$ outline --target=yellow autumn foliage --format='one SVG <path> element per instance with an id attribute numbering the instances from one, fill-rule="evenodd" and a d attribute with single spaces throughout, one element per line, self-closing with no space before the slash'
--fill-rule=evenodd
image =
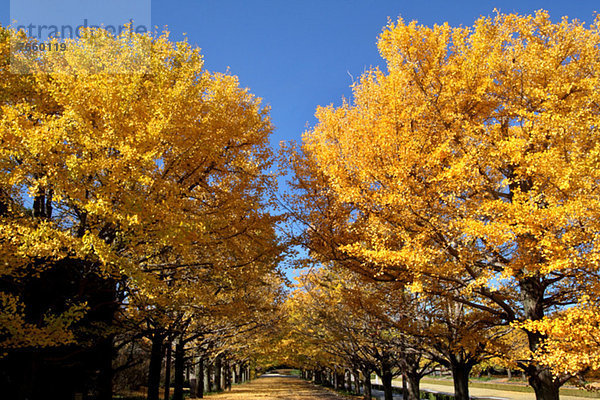
<path id="1" fill-rule="evenodd" d="M 150 307 L 169 307 L 180 304 L 190 307 L 223 287 L 233 289 L 273 271 L 278 251 L 274 228 L 275 219 L 265 211 L 266 193 L 275 179 L 266 172 L 272 161 L 267 139 L 272 130 L 267 108 L 231 75 L 206 71 L 201 53 L 186 42 L 172 43 L 167 32 L 154 36 L 125 32 L 115 38 L 101 29 L 90 29 L 78 40 L 65 40 L 67 51 L 41 52 L 35 58 L 10 46 L 23 37 L 9 29 L 1 28 L 2 77 L 0 129 L 0 278 L 8 285 L 0 287 L 3 305 L 0 311 L 0 348 L 65 343 L 73 339 L 67 328 L 81 317 L 85 303 L 52 315 L 32 335 L 27 306 L 20 298 L 19 290 L 60 261 L 84 260 L 98 276 L 119 281 L 127 287 L 128 304 L 153 302 Z M 13 73 L 15 67 L 24 74 Z"/>
<path id="2" fill-rule="evenodd" d="M 428 27 L 400 19 L 389 23 L 379 38 L 378 46 L 387 68 L 368 70 L 353 87 L 353 98 L 339 107 L 318 107 L 318 124 L 304 134 L 302 149 L 291 152 L 290 161 L 297 175 L 298 203 L 305 202 L 301 213 L 309 228 L 304 236 L 321 259 L 333 259 L 371 279 L 406 282 L 414 291 L 446 296 L 495 318 L 498 324 L 544 321 L 548 328 L 526 331 L 531 355 L 543 348 L 549 326 L 568 326 L 576 320 L 551 317 L 558 309 L 578 303 L 582 295 L 597 297 L 600 250 L 600 197 L 597 190 L 600 179 L 600 16 L 589 26 L 566 17 L 555 23 L 544 10 L 531 15 L 505 14 L 479 18 L 471 27 L 451 27 L 447 24 Z M 526 370 L 537 391 L 558 394 L 558 387 L 572 375 L 595 365 L 594 359 L 581 356 L 568 363 L 559 358 L 506 360 Z M 553 379 L 548 364 L 554 365 L 564 373 Z M 582 321 L 590 314 L 577 314 Z"/>

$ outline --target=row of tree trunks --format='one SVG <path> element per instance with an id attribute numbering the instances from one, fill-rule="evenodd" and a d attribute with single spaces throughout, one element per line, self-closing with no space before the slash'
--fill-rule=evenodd
<path id="1" fill-rule="evenodd" d="M 219 361 L 219 357 L 214 363 L 207 363 L 204 358 L 200 358 L 197 362 L 196 369 L 196 378 L 190 379 L 191 393 L 191 398 L 203 398 L 206 391 L 219 391 L 223 389 L 231 390 L 232 384 L 237 384 L 245 382 L 249 379 L 249 370 L 247 366 L 235 364 L 232 366 L 229 361 Z M 219 363 L 221 364 L 221 374 L 217 366 Z"/>
<path id="2" fill-rule="evenodd" d="M 335 388 L 337 390 L 344 390 L 359 395 L 363 390 L 364 392 L 365 399 L 371 399 L 371 387 L 370 372 L 363 372 L 340 369 L 336 367 L 333 369 L 327 368 L 308 370 L 301 369 L 301 375 L 302 379 L 314 381 L 314 383 Z"/>
<path id="3" fill-rule="evenodd" d="M 177 340 L 173 349 L 173 344 L 168 340 L 165 344 L 166 334 L 158 332 L 149 336 L 152 342 L 149 366 L 147 400 L 159 400 L 163 356 L 166 352 L 164 383 L 164 400 L 168 400 L 170 396 L 171 382 L 171 366 L 173 362 L 173 400 L 183 400 L 184 390 L 184 381 L 190 381 L 190 398 L 203 398 L 206 391 L 212 392 L 226 389 L 231 390 L 232 384 L 245 382 L 250 379 L 250 369 L 246 363 L 240 364 L 232 363 L 221 356 L 216 357 L 212 362 L 208 362 L 207 358 L 203 356 L 195 358 L 191 361 L 186 359 L 185 341 Z M 195 373 L 191 375 L 190 370 L 195 366 Z"/>
<path id="4" fill-rule="evenodd" d="M 322 369 L 316 368 L 312 370 L 301 370 L 302 379 L 311 380 L 317 384 L 333 387 L 337 390 L 345 390 L 358 394 L 362 392 L 364 400 L 371 399 L 372 393 L 372 386 L 370 376 L 370 371 L 361 371 L 362 383 L 357 372 L 344 371 L 337 368 L 331 369 Z M 451 365 L 455 396 L 455 400 L 469 400 L 469 395 L 468 381 L 473 364 L 471 360 L 464 361 L 457 358 L 451 358 Z M 417 374 L 405 373 L 402 380 L 404 398 L 411 400 L 418 400 L 420 396 L 420 384 L 421 376 Z M 547 387 L 539 382 L 545 379 L 551 382 L 551 378 L 544 377 L 530 380 L 530 384 L 536 391 L 536 400 L 558 400 L 555 396 L 556 386 L 547 391 Z M 393 376 L 390 370 L 383 370 L 380 376 L 383 388 L 385 400 L 393 400 L 393 388 L 392 384 Z"/>

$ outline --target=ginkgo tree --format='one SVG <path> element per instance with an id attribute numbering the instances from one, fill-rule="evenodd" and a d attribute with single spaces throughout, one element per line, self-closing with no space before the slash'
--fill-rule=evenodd
<path id="1" fill-rule="evenodd" d="M 134 305 L 134 298 L 150 299 L 151 307 L 172 307 L 212 296 L 216 290 L 233 291 L 247 280 L 258 280 L 274 272 L 279 247 L 273 230 L 276 219 L 267 212 L 267 189 L 275 183 L 268 171 L 272 161 L 267 139 L 272 130 L 268 109 L 246 89 L 241 88 L 235 75 L 206 72 L 199 50 L 184 42 L 172 43 L 166 33 L 154 36 L 124 32 L 116 37 L 101 29 L 90 29 L 79 39 L 66 41 L 65 52 L 41 52 L 34 57 L 10 45 L 24 39 L 22 34 L 2 27 L 0 36 L 3 56 L 12 51 L 12 62 L 27 74 L 11 74 L 5 56 L 0 73 L 8 79 L 2 83 L 0 127 L 0 297 L 0 350 L 8 355 L 2 360 L 4 372 L 15 371 L 7 380 L 18 383 L 8 387 L 12 398 L 39 398 L 44 395 L 68 398 L 93 386 L 99 399 L 111 399 L 111 368 L 113 323 L 120 309 Z M 169 292 L 173 278 L 179 280 L 171 297 Z M 43 368 L 46 373 L 29 374 L 33 368 Z"/>
<path id="2" fill-rule="evenodd" d="M 348 296 L 353 299 L 348 307 L 353 310 L 360 309 L 380 324 L 390 327 L 401 336 L 403 350 L 396 361 L 402 367 L 403 381 L 407 383 L 407 398 L 419 398 L 419 383 L 421 378 L 432 370 L 426 365 L 433 360 L 452 371 L 456 399 L 465 399 L 469 397 L 468 379 L 471 369 L 484 360 L 500 352 L 506 353 L 507 347 L 497 340 L 509 332 L 506 328 L 494 328 L 503 321 L 499 317 L 458 302 L 449 296 L 439 297 L 447 287 L 440 281 L 427 283 L 427 293 L 423 293 L 422 282 L 412 281 L 405 276 L 401 281 L 395 277 L 391 268 L 383 269 L 363 259 L 346 253 L 341 249 L 360 238 L 359 232 L 369 227 L 368 220 L 361 218 L 351 203 L 343 202 L 336 198 L 325 177 L 304 151 L 296 146 L 289 146 L 283 154 L 287 157 L 284 161 L 294 173 L 286 199 L 293 242 L 309 250 L 310 261 L 322 263 L 333 269 L 341 276 L 338 281 L 340 285 L 352 285 L 359 277 L 347 271 L 357 272 L 363 279 Z M 373 286 L 373 280 L 390 283 Z M 348 221 L 352 221 L 352 229 L 348 229 Z"/>
<path id="3" fill-rule="evenodd" d="M 419 399 L 419 379 L 430 372 L 437 363 L 426 355 L 423 346 L 416 345 L 418 341 L 425 343 L 420 337 L 409 336 L 407 326 L 418 315 L 410 312 L 410 305 L 404 301 L 401 288 L 388 288 L 381 284 L 366 281 L 356 274 L 343 272 L 331 265 L 298 276 L 298 284 L 286 303 L 291 337 L 304 337 L 307 344 L 295 351 L 304 355 L 306 359 L 309 354 L 321 351 L 330 354 L 322 362 L 322 366 L 333 365 L 334 372 L 347 369 L 355 375 L 357 383 L 361 380 L 364 398 L 371 398 L 371 375 L 374 371 L 381 380 L 385 399 L 393 399 L 392 379 L 400 375 L 409 377 L 407 399 Z M 306 368 L 301 359 L 298 367 Z"/>
<path id="4" fill-rule="evenodd" d="M 327 185 L 329 196 L 352 210 L 347 218 L 338 220 L 337 230 L 348 232 L 349 241 L 342 242 L 334 249 L 342 256 L 355 261 L 345 265 L 375 277 L 407 282 L 416 291 L 428 291 L 449 297 L 525 330 L 531 354 L 515 362 L 524 370 L 538 399 L 553 400 L 559 398 L 559 387 L 579 371 L 575 368 L 553 374 L 551 368 L 537 356 L 551 335 L 558 333 L 551 325 L 568 323 L 569 318 L 546 318 L 564 307 L 577 304 L 584 294 L 597 297 L 598 256 L 600 159 L 600 85 L 598 73 L 600 60 L 600 18 L 590 25 L 565 18 L 555 24 L 544 10 L 532 15 L 502 14 L 478 19 L 473 26 L 453 28 L 446 24 L 428 27 L 399 20 L 388 25 L 379 38 L 379 50 L 386 62 L 387 70 L 371 69 L 354 85 L 352 102 L 317 109 L 318 124 L 304 135 L 303 152 Z M 530 321 L 544 321 L 545 326 L 529 325 Z M 576 318 L 584 318 L 590 312 L 580 312 Z M 577 361 L 569 366 L 589 367 Z"/>

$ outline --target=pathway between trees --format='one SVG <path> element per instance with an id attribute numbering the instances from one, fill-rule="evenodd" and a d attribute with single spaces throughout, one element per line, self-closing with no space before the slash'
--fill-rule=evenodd
<path id="1" fill-rule="evenodd" d="M 207 397 L 208 400 L 310 400 L 344 400 L 345 398 L 332 392 L 293 376 L 276 374 L 265 374 L 259 378 L 245 384 L 233 386 L 232 390 L 220 394 Z"/>

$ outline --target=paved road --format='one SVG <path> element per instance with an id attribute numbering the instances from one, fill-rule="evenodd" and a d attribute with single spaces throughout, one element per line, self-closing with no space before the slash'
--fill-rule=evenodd
<path id="1" fill-rule="evenodd" d="M 501 391 L 493 389 L 477 388 L 469 388 L 470 395 L 476 397 L 491 398 L 509 400 L 535 400 L 535 394 L 531 393 L 511 391 Z M 420 387 L 423 389 L 428 389 L 442 392 L 453 393 L 453 386 L 439 385 L 423 382 Z M 592 399 L 584 397 L 560 395 L 560 400 L 592 400 Z M 401 386 L 401 381 L 397 383 Z"/>
<path id="2" fill-rule="evenodd" d="M 298 378 L 287 375 L 271 374 L 265 374 L 259 378 L 245 384 L 233 386 L 231 391 L 215 395 L 208 396 L 207 399 L 212 400 L 345 400 L 346 398 L 337 395 L 325 389 L 302 380 Z"/>
<path id="3" fill-rule="evenodd" d="M 477 388 L 471 387 L 469 390 L 471 397 L 498 400 L 535 400 L 535 394 L 533 393 L 510 391 L 501 391 L 494 389 Z M 426 382 L 421 382 L 420 388 L 423 390 L 428 390 L 445 393 L 452 394 L 454 393 L 453 387 L 451 386 Z M 593 400 L 593 399 L 585 397 L 560 395 L 560 400 Z M 402 387 L 402 380 L 393 380 L 393 386 Z M 401 399 L 402 395 L 395 395 L 394 399 Z M 374 397 L 378 397 L 379 392 L 374 392 Z M 379 383 L 378 379 L 374 379 L 374 383 Z M 380 398 L 383 398 L 382 393 Z"/>

